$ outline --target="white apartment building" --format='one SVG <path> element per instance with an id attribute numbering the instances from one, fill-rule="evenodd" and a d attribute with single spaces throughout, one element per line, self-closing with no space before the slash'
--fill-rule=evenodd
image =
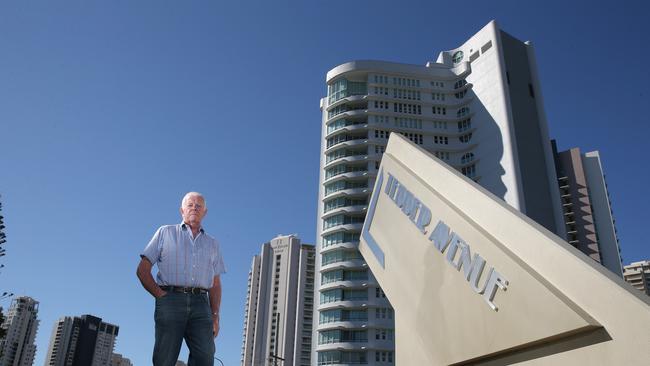
<path id="1" fill-rule="evenodd" d="M 422 66 L 379 61 L 354 61 L 339 65 L 326 73 L 327 97 L 321 99 L 322 131 L 317 233 L 315 325 L 313 339 L 312 365 L 351 364 L 388 365 L 394 362 L 394 315 L 390 304 L 357 249 L 360 233 L 381 158 L 391 133 L 399 133 L 459 171 L 550 230 L 565 238 L 560 198 L 533 47 L 529 42 L 522 42 L 502 31 L 493 20 L 458 48 L 440 53 L 436 61 Z"/>
<path id="2" fill-rule="evenodd" d="M 13 300 L 6 316 L 5 322 L 1 325 L 7 332 L 5 339 L 0 344 L 0 365 L 7 366 L 31 366 L 33 363 L 37 347 L 36 348 L 35 339 L 40 321 L 37 318 L 39 302 L 27 296 L 20 296 Z"/>
<path id="3" fill-rule="evenodd" d="M 313 320 L 315 259 L 315 249 L 313 245 L 301 244 L 300 239 L 294 235 L 279 236 L 262 245 L 261 254 L 254 256 L 249 274 L 247 297 L 244 320 L 241 362 L 242 366 L 294 365 L 309 366 L 310 362 Z"/>
<path id="4" fill-rule="evenodd" d="M 623 275 L 625 280 L 633 286 L 633 287 L 649 296 L 650 296 L 650 261 L 646 260 L 646 261 L 633 262 L 628 265 L 624 266 L 624 271 Z"/>

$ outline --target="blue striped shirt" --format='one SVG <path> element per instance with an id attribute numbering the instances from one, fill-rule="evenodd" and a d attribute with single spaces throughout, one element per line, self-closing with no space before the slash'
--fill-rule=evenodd
<path id="1" fill-rule="evenodd" d="M 160 227 L 142 253 L 140 257 L 145 257 L 153 264 L 157 264 L 158 270 L 156 281 L 159 285 L 166 286 L 198 287 L 208 289 L 212 287 L 213 277 L 225 273 L 225 267 L 219 245 L 216 239 L 207 234 L 201 229 L 195 239 L 192 235 L 191 228 L 183 223 L 175 225 L 167 225 Z"/>

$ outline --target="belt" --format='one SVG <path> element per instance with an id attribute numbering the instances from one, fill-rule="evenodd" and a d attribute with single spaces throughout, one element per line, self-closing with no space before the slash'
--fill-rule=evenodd
<path id="1" fill-rule="evenodd" d="M 205 294 L 209 291 L 203 288 L 193 287 L 166 286 L 160 286 L 161 289 L 167 292 L 172 292 L 190 294 Z"/>

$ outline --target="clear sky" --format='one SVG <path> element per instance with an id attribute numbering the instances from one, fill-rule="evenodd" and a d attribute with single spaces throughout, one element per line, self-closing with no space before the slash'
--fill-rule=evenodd
<path id="1" fill-rule="evenodd" d="M 436 59 L 439 51 L 457 47 L 493 18 L 515 38 L 534 41 L 550 130 L 562 150 L 571 147 L 600 151 L 607 177 L 625 263 L 650 258 L 646 229 L 650 200 L 647 193 L 649 114 L 647 110 L 650 48 L 647 1 L 591 2 L 472 2 L 282 1 L 219 1 L 4 1 L 0 2 L 0 185 L 8 238 L 0 281 L 0 290 L 29 295 L 40 301 L 36 365 L 43 364 L 54 320 L 64 315 L 93 314 L 121 327 L 116 349 L 138 365 L 149 365 L 153 341 L 153 300 L 141 287 L 134 274 L 141 251 L 159 225 L 179 222 L 178 203 L 187 190 L 204 192 L 210 205 L 204 228 L 220 240 L 229 271 L 223 278 L 222 332 L 217 342 L 217 352 L 227 365 L 239 365 L 247 274 L 252 256 L 259 252 L 261 244 L 279 234 L 297 233 L 306 243 L 315 242 L 320 131 L 319 98 L 325 95 L 324 74 L 334 66 L 355 59 L 375 59 L 417 64 Z"/>

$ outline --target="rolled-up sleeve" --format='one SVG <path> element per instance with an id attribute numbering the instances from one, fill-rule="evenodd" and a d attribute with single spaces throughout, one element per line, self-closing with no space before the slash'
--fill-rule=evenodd
<path id="1" fill-rule="evenodd" d="M 160 261 L 162 247 L 163 227 L 160 227 L 155 233 L 150 241 L 141 254 L 140 253 L 141 258 L 146 258 L 153 264 L 154 264 Z"/>

